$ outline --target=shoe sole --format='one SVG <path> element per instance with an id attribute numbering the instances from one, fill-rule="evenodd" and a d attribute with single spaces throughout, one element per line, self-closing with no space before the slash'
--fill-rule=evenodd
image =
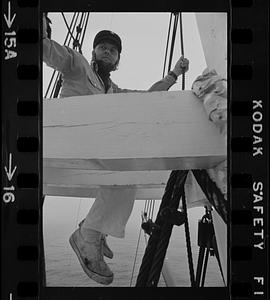
<path id="1" fill-rule="evenodd" d="M 73 233 L 69 239 L 69 242 L 72 248 L 76 254 L 81 265 L 84 271 L 87 275 L 87 276 L 95 281 L 104 285 L 109 285 L 113 280 L 113 275 L 111 276 L 103 276 L 92 271 L 87 268 L 80 254 L 80 252 L 73 238 Z"/>

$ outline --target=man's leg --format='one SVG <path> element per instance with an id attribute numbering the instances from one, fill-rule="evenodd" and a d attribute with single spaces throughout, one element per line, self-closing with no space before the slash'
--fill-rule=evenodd
<path id="1" fill-rule="evenodd" d="M 97 197 L 89 212 L 86 217 L 84 222 L 82 225 L 82 233 L 87 235 L 87 230 L 91 229 L 116 237 L 123 238 L 125 234 L 125 228 L 128 220 L 132 211 L 134 204 L 136 189 L 132 188 L 121 189 L 115 188 L 105 188 L 99 190 Z"/>
<path id="2" fill-rule="evenodd" d="M 110 284 L 113 280 L 113 274 L 112 272 L 104 260 L 103 254 L 104 242 L 102 237 L 105 233 L 117 237 L 124 237 L 125 233 L 125 227 L 133 208 L 136 190 L 134 189 L 118 189 L 110 188 L 108 189 L 102 189 L 99 191 L 96 199 L 84 221 L 72 235 L 70 239 L 70 243 L 80 262 L 84 271 L 89 277 L 98 282 L 104 284 Z"/>

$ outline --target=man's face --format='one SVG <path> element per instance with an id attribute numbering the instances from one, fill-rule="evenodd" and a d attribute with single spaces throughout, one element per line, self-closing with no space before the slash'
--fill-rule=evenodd
<path id="1" fill-rule="evenodd" d="M 113 66 L 117 63 L 119 55 L 116 46 L 110 43 L 111 42 L 104 42 L 106 41 L 99 43 L 94 50 L 96 56 L 96 60 L 102 61 L 105 64 L 113 65 Z"/>

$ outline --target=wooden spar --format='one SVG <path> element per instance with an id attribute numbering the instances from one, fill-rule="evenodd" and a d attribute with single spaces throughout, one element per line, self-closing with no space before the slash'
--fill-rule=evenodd
<path id="1" fill-rule="evenodd" d="M 44 100 L 43 109 L 43 155 L 45 167 L 53 167 L 96 170 L 132 171 L 149 170 L 161 170 L 207 168 L 214 166 L 226 158 L 226 149 L 217 129 L 207 118 L 201 102 L 195 97 L 191 91 L 180 91 L 178 92 L 159 92 L 99 95 L 72 97 L 58 101 Z"/>
<path id="2" fill-rule="evenodd" d="M 59 196 L 95 197 L 98 187 L 111 186 L 121 188 L 133 186 L 137 189 L 136 199 L 161 199 L 168 176 L 169 170 L 178 169 L 208 168 L 217 164 L 226 158 L 226 151 L 223 140 L 217 129 L 207 118 L 201 102 L 195 97 L 191 91 L 182 91 L 178 92 L 161 92 L 99 95 L 67 98 L 56 101 L 45 100 L 43 107 L 43 173 L 43 184 L 44 194 Z"/>
<path id="3" fill-rule="evenodd" d="M 227 79 L 227 13 L 196 13 L 195 15 L 203 49 L 208 69 L 215 69 L 217 73 Z M 226 225 L 214 209 L 212 214 L 216 238 L 225 282 L 227 285 L 227 227 Z"/>

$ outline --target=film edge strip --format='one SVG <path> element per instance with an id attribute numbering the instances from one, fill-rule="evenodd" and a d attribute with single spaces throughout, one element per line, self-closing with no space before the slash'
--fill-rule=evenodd
<path id="1" fill-rule="evenodd" d="M 251 59 L 255 54 L 258 41 L 258 36 L 262 33 L 256 20 L 241 16 L 241 13 L 245 14 L 251 7 L 256 8 L 256 3 L 250 0 L 249 8 L 243 7 L 234 7 L 232 19 L 236 28 L 231 31 L 231 38 L 233 49 L 231 73 L 233 91 L 231 105 L 231 119 L 232 130 L 231 135 L 232 175 L 230 183 L 232 188 L 231 215 L 231 238 L 232 244 L 231 253 L 231 294 L 233 298 L 262 299 L 268 299 L 267 281 L 268 282 L 266 265 L 268 261 L 267 229 L 268 218 L 267 211 L 267 164 L 267 120 L 266 113 L 267 101 L 264 93 L 260 92 L 260 88 L 267 90 L 267 86 L 258 73 L 259 63 L 254 64 L 255 58 Z M 246 88 L 247 83 L 253 85 L 253 89 Z M 245 1 L 247 6 L 249 1 Z"/>
<path id="2" fill-rule="evenodd" d="M 2 298 L 11 300 L 20 297 L 37 297 L 40 291 L 38 281 L 40 269 L 38 265 L 39 259 L 39 248 L 40 232 L 37 227 L 40 221 L 39 206 L 41 179 L 40 174 L 41 166 L 39 157 L 40 151 L 39 105 L 39 88 L 40 68 L 39 59 L 29 56 L 27 52 L 40 54 L 39 35 L 39 1 L 19 1 L 3 1 L 2 6 L 2 41 L 3 45 L 2 56 L 2 83 L 4 99 L 2 106 L 3 111 L 2 120 L 3 143 L 5 147 L 2 151 L 2 204 L 1 208 L 2 220 L 2 274 L 6 274 L 2 278 Z"/>

